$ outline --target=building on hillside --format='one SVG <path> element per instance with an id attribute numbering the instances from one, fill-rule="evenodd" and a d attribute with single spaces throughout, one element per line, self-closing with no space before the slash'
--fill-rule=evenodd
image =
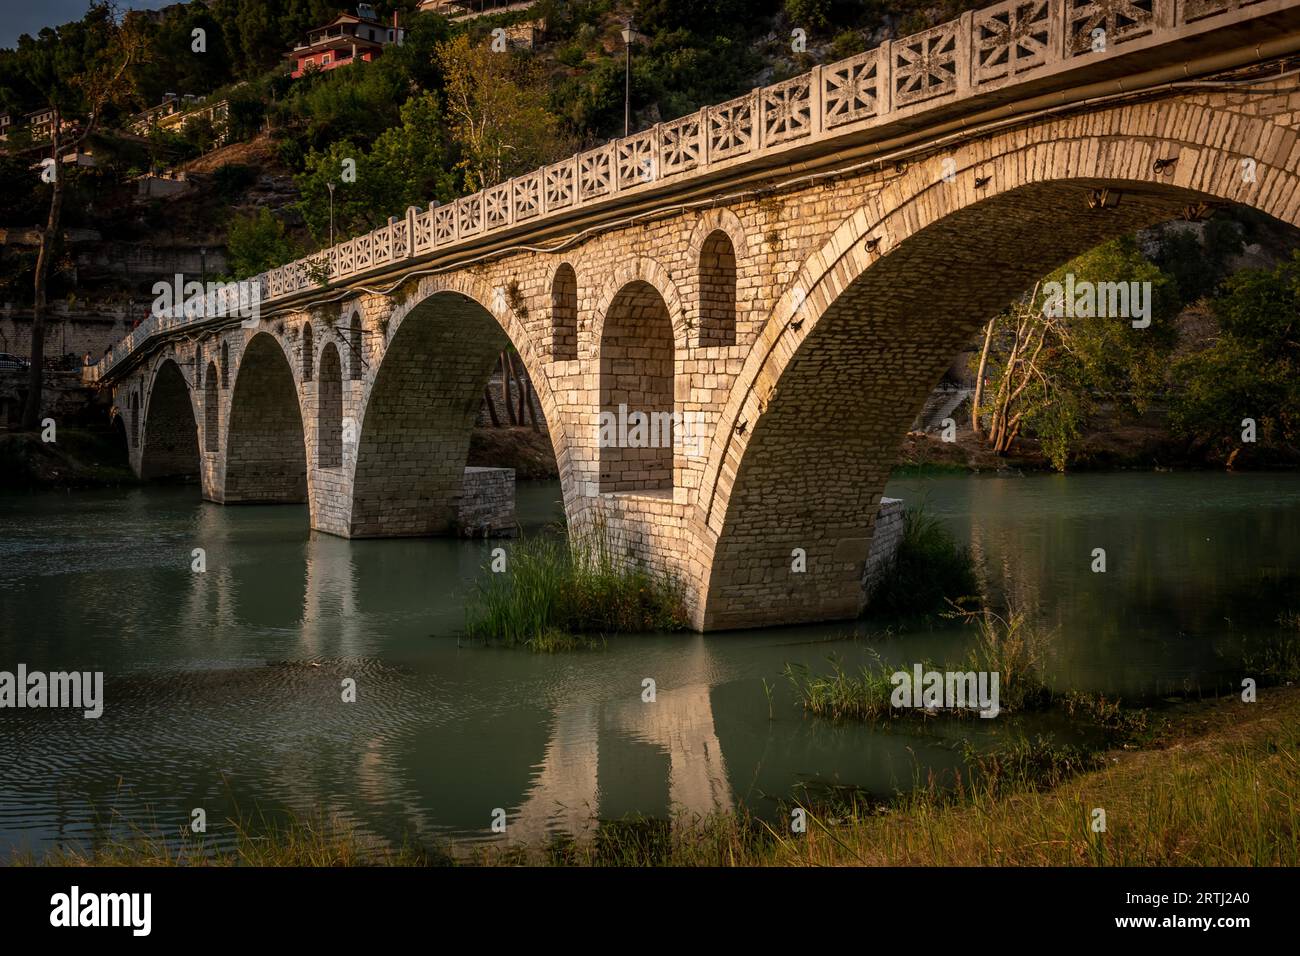
<path id="1" fill-rule="evenodd" d="M 161 103 L 132 116 L 130 123 L 131 129 L 142 136 L 147 136 L 154 127 L 180 134 L 190 123 L 207 121 L 211 123 L 214 131 L 214 146 L 224 145 L 228 137 L 229 101 L 224 99 L 208 104 L 200 97 L 189 94 L 178 96 L 174 93 L 166 93 Z"/>
<path id="2" fill-rule="evenodd" d="M 378 57 L 386 45 L 402 42 L 403 31 L 398 24 L 398 15 L 394 11 L 392 25 L 387 25 L 380 21 L 371 4 L 358 4 L 356 13 L 343 13 L 330 23 L 309 31 L 306 43 L 298 45 L 288 56 L 295 64 L 290 76 L 297 79 L 310 70 L 329 70 L 359 61 L 371 62 Z"/>
<path id="3" fill-rule="evenodd" d="M 534 0 L 421 0 L 417 8 L 419 12 L 433 12 L 454 20 L 471 19 L 488 14 L 526 9 L 533 5 Z"/>
<path id="4" fill-rule="evenodd" d="M 24 122 L 33 143 L 39 143 L 51 140 L 53 135 L 55 110 L 51 108 L 44 108 L 24 114 Z M 60 132 L 67 131 L 77 124 L 72 120 L 63 117 L 60 123 Z"/>

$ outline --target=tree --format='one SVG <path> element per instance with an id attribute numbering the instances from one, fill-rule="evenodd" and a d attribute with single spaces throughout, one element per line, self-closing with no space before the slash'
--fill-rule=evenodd
<path id="1" fill-rule="evenodd" d="M 255 214 L 234 216 L 228 226 L 226 243 L 228 267 L 235 279 L 245 279 L 289 262 L 297 257 L 298 249 L 286 232 L 283 224 L 273 216 L 266 207 L 260 207 Z"/>
<path id="2" fill-rule="evenodd" d="M 1300 440 L 1300 251 L 1273 270 L 1243 270 L 1225 281 L 1222 294 L 1211 302 L 1211 310 L 1220 327 L 1220 335 L 1208 347 L 1181 360 L 1174 365 L 1173 380 L 1180 385 L 1172 404 L 1171 419 L 1175 431 L 1208 456 L 1226 458 L 1229 467 L 1245 445 L 1243 419 L 1253 419 L 1259 441 L 1292 444 Z"/>
<path id="3" fill-rule="evenodd" d="M 382 133 L 368 151 L 349 140 L 337 141 L 326 150 L 309 153 L 304 172 L 295 178 L 302 197 L 298 206 L 314 237 L 324 245 L 329 235 L 330 182 L 335 186 L 333 201 L 336 240 L 380 226 L 391 216 L 402 216 L 409 205 L 423 206 L 432 200 L 447 201 L 457 196 L 438 99 L 432 92 L 410 98 L 400 109 L 400 123 Z M 345 169 L 351 169 L 355 175 L 344 178 Z"/>
<path id="4" fill-rule="evenodd" d="M 451 135 L 461 154 L 456 168 L 463 172 L 465 190 L 470 193 L 552 162 L 570 152 L 570 145 L 560 133 L 558 118 L 547 109 L 546 79 L 534 61 L 518 52 L 494 52 L 487 41 L 472 42 L 465 33 L 437 46 L 437 54 L 446 82 L 446 111 L 451 123 Z"/>
<path id="5" fill-rule="evenodd" d="M 132 20 L 121 22 L 110 3 L 94 3 L 83 20 L 57 29 L 43 29 L 37 40 L 25 35 L 19 41 L 18 56 L 23 76 L 53 113 L 49 162 L 43 171 L 52 178 L 46 223 L 41 235 L 34 280 L 33 313 L 29 357 L 31 364 L 29 388 L 22 424 L 25 430 L 37 429 L 42 397 L 44 353 L 44 329 L 50 267 L 61 231 L 66 173 L 62 160 L 93 134 L 106 109 L 125 102 L 131 90 L 128 69 L 144 55 L 145 39 Z M 84 116 L 79 128 L 65 136 L 64 119 Z"/>
<path id="6" fill-rule="evenodd" d="M 1064 470 L 1088 421 L 1103 402 L 1140 412 L 1164 386 L 1168 354 L 1176 337 L 1170 319 L 1178 309 L 1176 288 L 1171 279 L 1142 255 L 1131 237 L 1103 244 L 1057 270 L 986 327 L 980 361 L 980 396 L 991 393 L 986 407 L 976 399 L 973 424 L 978 435 L 987 424 L 987 441 L 998 455 L 1007 455 L 1023 431 L 1035 435 L 1054 468 Z M 1104 283 L 1149 284 L 1150 326 L 1134 329 L 1131 316 L 1088 316 L 1085 309 L 1064 308 L 1049 283 L 1066 286 L 1070 275 L 1075 288 L 1099 289 Z"/>

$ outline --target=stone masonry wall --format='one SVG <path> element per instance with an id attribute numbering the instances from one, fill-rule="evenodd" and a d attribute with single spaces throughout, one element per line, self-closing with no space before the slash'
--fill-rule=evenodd
<path id="1" fill-rule="evenodd" d="M 458 512 L 457 525 L 459 534 L 464 537 L 513 537 L 517 530 L 515 515 L 515 469 L 470 466 L 465 469 L 463 490 Z"/>
<path id="2" fill-rule="evenodd" d="M 905 508 L 902 499 L 883 497 L 877 512 L 870 547 L 863 574 L 863 594 L 868 606 L 872 592 L 895 559 L 904 534 L 905 526 Z"/>

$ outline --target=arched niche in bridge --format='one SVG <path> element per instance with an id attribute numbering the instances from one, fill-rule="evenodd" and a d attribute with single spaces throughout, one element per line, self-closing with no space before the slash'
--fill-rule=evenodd
<path id="1" fill-rule="evenodd" d="M 494 314 L 473 298 L 456 291 L 438 291 L 412 306 L 396 323 L 369 387 L 360 427 L 350 509 L 345 524 L 330 528 L 328 513 L 319 509 L 316 527 L 355 537 L 436 535 L 455 532 L 472 432 L 486 388 L 501 351 L 512 343 Z M 529 357 L 524 364 L 530 373 L 537 372 Z"/>
<path id="2" fill-rule="evenodd" d="M 337 468 L 343 465 L 342 424 L 342 414 L 343 400 L 341 363 L 337 347 L 332 343 L 326 343 L 322 349 L 318 382 L 317 449 L 317 465 L 321 468 Z"/>
<path id="3" fill-rule="evenodd" d="M 699 320 L 698 341 L 700 346 L 730 346 L 736 343 L 736 296 L 737 276 L 736 253 L 730 236 L 723 229 L 716 229 L 706 237 L 701 247 L 698 269 Z"/>
<path id="4" fill-rule="evenodd" d="M 225 502 L 303 502 L 307 496 L 305 441 L 296 385 L 289 362 L 278 341 L 271 334 L 263 332 L 250 339 L 242 353 L 234 382 L 226 431 L 224 486 L 220 491 Z"/>
<path id="5" fill-rule="evenodd" d="M 673 487 L 675 354 L 672 322 L 667 305 L 656 287 L 643 280 L 634 280 L 623 287 L 612 300 L 603 323 L 600 348 L 600 419 L 598 423 L 601 493 L 670 491 Z"/>
<path id="6" fill-rule="evenodd" d="M 349 379 L 354 381 L 363 379 L 364 360 L 363 353 L 363 338 L 361 320 L 359 313 L 353 311 L 348 329 L 349 363 Z"/>
<path id="7" fill-rule="evenodd" d="M 576 360 L 578 355 L 577 317 L 578 297 L 576 272 L 570 264 L 562 263 L 556 270 L 552 281 L 551 296 L 552 340 L 552 360 L 557 361 Z"/>
<path id="8" fill-rule="evenodd" d="M 863 567 L 869 551 L 876 510 L 904 435 L 945 370 L 982 324 L 1054 269 L 1106 241 L 1173 218 L 1204 196 L 1150 175 L 1150 181 L 1115 178 L 1101 182 L 1122 200 L 1096 209 L 1099 167 L 1086 179 L 1029 177 L 1060 169 L 1036 154 L 1053 149 L 1053 136 L 1025 145 L 1008 134 L 981 150 L 999 156 L 993 169 L 1021 171 L 1027 182 L 1016 182 L 1010 172 L 997 187 L 958 203 L 922 166 L 849 216 L 812 255 L 777 308 L 759 338 L 768 346 L 750 355 L 720 421 L 699 496 L 702 523 L 719 529 L 709 565 L 704 605 L 697 622 L 709 630 L 853 617 L 861 607 Z M 1127 170 L 1151 168 L 1127 163 L 1128 135 L 1109 154 Z M 793 548 L 805 549 L 807 573 L 788 573 Z M 1157 157 L 1177 152 L 1172 144 L 1152 148 Z"/>
<path id="9" fill-rule="evenodd" d="M 217 453 L 220 448 L 220 398 L 218 386 L 218 372 L 214 363 L 209 362 L 204 374 L 203 397 L 204 419 L 204 451 Z"/>
<path id="10" fill-rule="evenodd" d="M 313 377 L 314 355 L 314 336 L 311 320 L 303 322 L 301 341 L 301 379 L 304 383 L 312 381 Z"/>
<path id="11" fill-rule="evenodd" d="M 138 390 L 132 390 L 130 397 L 130 438 L 131 448 L 139 447 L 140 423 L 139 407 L 140 403 Z"/>
<path id="12" fill-rule="evenodd" d="M 229 389 L 229 347 L 227 342 L 223 340 L 220 347 L 220 367 L 221 389 Z"/>
<path id="13" fill-rule="evenodd" d="M 130 441 L 125 416 L 115 409 L 111 417 L 112 426 L 120 444 L 122 455 L 124 459 L 129 460 Z"/>
<path id="14" fill-rule="evenodd" d="M 157 367 L 150 390 L 144 425 L 144 446 L 141 458 L 140 476 L 145 479 L 198 475 L 200 470 L 198 433 L 189 385 L 176 362 L 168 358 Z"/>

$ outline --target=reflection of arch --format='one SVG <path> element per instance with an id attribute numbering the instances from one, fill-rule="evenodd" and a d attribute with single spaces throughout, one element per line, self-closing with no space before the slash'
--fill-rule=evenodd
<path id="1" fill-rule="evenodd" d="M 317 465 L 322 468 L 335 468 L 343 465 L 342 430 L 342 382 L 341 365 L 337 348 L 333 343 L 326 343 L 322 350 L 318 388 Z"/>
<path id="2" fill-rule="evenodd" d="M 551 286 L 552 343 L 552 357 L 553 361 L 575 360 L 578 356 L 577 320 L 577 287 L 576 274 L 571 264 L 563 263 L 556 270 Z"/>
<path id="3" fill-rule="evenodd" d="M 712 710 L 710 686 L 705 682 L 666 690 L 660 690 L 654 707 L 648 708 L 638 700 L 634 703 L 622 702 L 612 707 L 614 720 L 622 734 L 655 745 L 668 755 L 670 762 L 669 774 L 670 802 L 674 808 L 701 815 L 733 809 L 733 796 Z"/>
<path id="4" fill-rule="evenodd" d="M 667 305 L 657 289 L 644 280 L 630 282 L 614 298 L 605 314 L 600 341 L 600 492 L 659 491 L 673 487 L 673 429 L 675 357 L 672 322 Z"/>
<path id="5" fill-rule="evenodd" d="M 312 381 L 313 375 L 314 358 L 313 329 L 310 320 L 303 323 L 302 336 L 301 379 L 304 383 Z"/>
<path id="6" fill-rule="evenodd" d="M 277 340 L 268 333 L 259 333 L 249 341 L 242 355 L 233 389 L 227 428 L 224 498 L 226 502 L 299 502 L 306 500 L 306 463 L 302 423 L 297 392 L 289 362 Z"/>
<path id="7" fill-rule="evenodd" d="M 214 363 L 209 362 L 204 375 L 204 450 L 208 452 L 218 452 L 220 446 L 219 423 L 219 408 L 218 373 Z"/>
<path id="8" fill-rule="evenodd" d="M 916 164 L 875 193 L 810 256 L 757 335 L 765 347 L 751 351 L 720 418 L 700 490 L 697 523 L 712 551 L 704 566 L 707 590 L 696 622 L 708 629 L 853 616 L 861 604 L 861 572 L 870 544 L 874 514 L 902 436 L 953 355 L 980 323 L 1053 268 L 1107 239 L 1179 215 L 1186 205 L 1210 198 L 1245 201 L 1286 222 L 1300 217 L 1292 198 L 1300 192 L 1295 173 L 1275 167 L 1244 185 L 1235 151 L 1259 142 L 1259 130 L 1210 143 L 1211 132 L 1232 124 L 1213 110 L 1180 103 L 1177 127 L 1196 142 L 1167 139 L 1169 106 L 1154 104 L 1047 121 L 1030 136 L 1006 131 L 955 150 L 957 185 L 935 176 L 926 163 Z M 789 575 L 789 553 L 805 547 L 809 574 Z M 1102 187 L 1120 204 L 1093 202 Z M 1096 178 L 1070 178 L 1071 169 Z M 1124 130 L 1099 137 L 1096 130 Z"/>
<path id="9" fill-rule="evenodd" d="M 145 479 L 199 474 L 199 452 L 196 422 L 188 384 L 174 359 L 166 359 L 157 367 L 150 389 L 145 419 L 143 452 L 141 457 L 140 476 Z"/>
<path id="10" fill-rule="evenodd" d="M 736 255 L 731 239 L 725 231 L 718 229 L 709 234 L 705 239 L 700 250 L 698 266 L 699 295 L 699 346 L 734 346 L 736 339 Z"/>
<path id="11" fill-rule="evenodd" d="M 351 317 L 349 331 L 349 380 L 359 380 L 363 378 L 363 340 L 359 313 L 354 312 Z"/>

